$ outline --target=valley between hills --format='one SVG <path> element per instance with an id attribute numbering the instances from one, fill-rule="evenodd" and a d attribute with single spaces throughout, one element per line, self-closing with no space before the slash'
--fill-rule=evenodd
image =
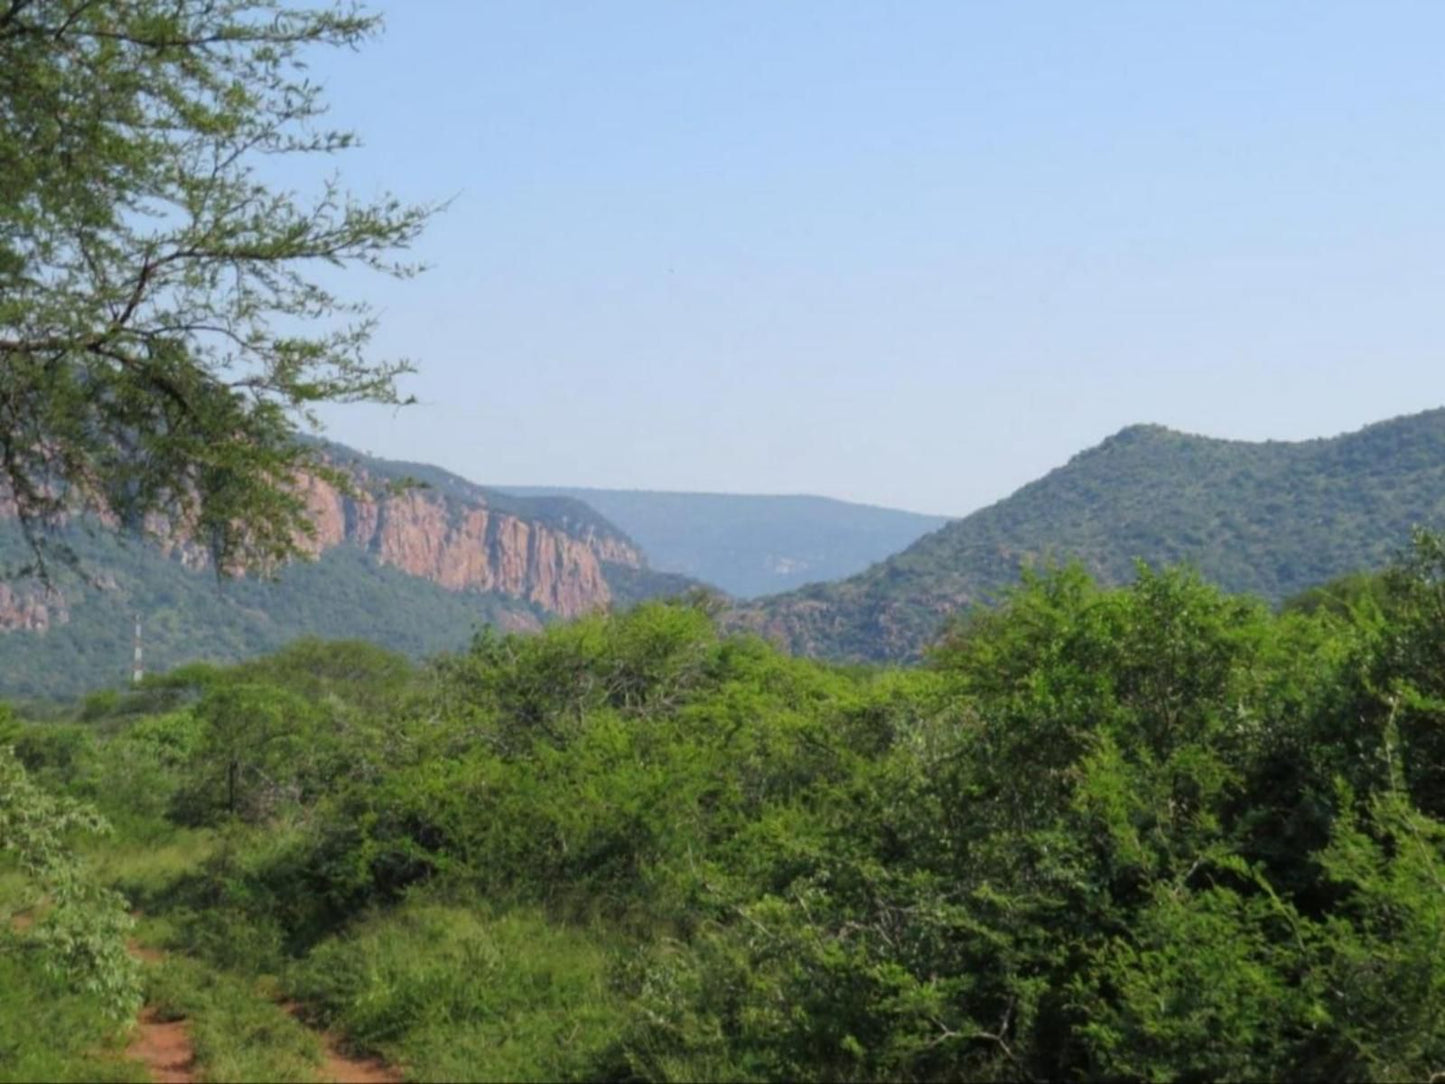
<path id="1" fill-rule="evenodd" d="M 254 576 L 218 580 L 203 548 L 186 539 L 126 537 L 104 523 L 76 523 L 62 532 L 86 576 L 62 570 L 49 590 L 35 581 L 0 584 L 0 689 L 13 698 L 62 696 L 123 682 L 129 675 L 133 616 L 141 615 L 148 664 L 160 672 L 195 661 L 232 662 L 272 650 L 300 636 L 364 639 L 417 657 L 462 647 L 477 630 L 526 631 L 578 614 L 701 589 L 729 597 L 728 626 L 751 630 L 797 654 L 858 663 L 917 659 L 955 612 L 1000 598 L 1025 569 L 1077 561 L 1104 584 L 1126 583 L 1139 561 L 1157 568 L 1186 562 L 1214 584 L 1276 602 L 1343 574 L 1379 567 L 1398 551 L 1412 528 L 1445 520 L 1445 410 L 1388 420 L 1340 437 L 1293 443 L 1224 441 L 1143 425 L 1123 430 L 998 503 L 954 520 L 818 498 L 483 486 L 429 465 L 381 460 L 333 445 L 332 454 L 360 483 L 353 495 L 312 479 L 305 494 L 316 534 L 306 543 L 315 560 L 286 567 L 275 584 Z M 0 560 L 19 567 L 29 555 L 14 519 L 0 522 Z"/>
<path id="2" fill-rule="evenodd" d="M 8 587 L 0 676 L 0 1079 L 175 1080 L 1389 1079 L 1422 1077 L 1439 1057 L 1444 793 L 1445 551 L 1445 412 L 1432 411 L 1319 442 L 1244 445 L 1139 426 L 1122 431 L 997 505 L 939 526 L 902 514 L 805 498 L 599 494 L 606 516 L 571 493 L 497 492 L 433 468 L 329 452 L 352 473 L 347 490 L 306 478 L 312 558 L 266 580 L 216 578 L 212 555 L 184 534 L 123 538 L 103 518 L 62 528 L 82 564 L 31 594 Z M 759 598 L 730 598 L 681 572 L 656 569 L 637 539 L 663 539 L 663 561 L 720 579 L 777 575 L 779 553 L 852 575 Z M 149 671 L 131 688 L 117 670 L 133 610 L 144 609 Z M 892 555 L 869 549 L 901 532 L 918 536 Z"/>

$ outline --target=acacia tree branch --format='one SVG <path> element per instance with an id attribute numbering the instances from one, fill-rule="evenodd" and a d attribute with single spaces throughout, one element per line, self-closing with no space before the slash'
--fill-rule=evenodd
<path id="1" fill-rule="evenodd" d="M 374 323 L 366 305 L 344 301 L 309 277 L 317 261 L 408 276 L 420 269 L 391 261 L 410 244 L 433 209 L 392 201 L 354 202 L 333 179 L 307 203 L 255 180 L 254 155 L 329 153 L 355 145 L 349 133 L 313 133 L 305 126 L 325 110 L 317 88 L 294 74 L 302 51 L 314 45 L 354 45 L 379 25 L 376 17 L 341 3 L 318 9 L 279 8 L 270 0 L 0 0 L 0 100 L 14 121 L 0 131 L 0 412 L 9 420 L 8 457 L 0 456 L 0 496 L 13 498 L 30 524 L 57 523 L 62 512 L 115 508 L 176 513 L 217 533 L 229 569 L 245 553 L 269 562 L 293 552 L 307 525 L 305 506 L 287 491 L 298 467 L 314 458 L 295 438 L 321 401 L 407 402 L 394 386 L 405 362 L 375 362 L 363 354 Z"/>

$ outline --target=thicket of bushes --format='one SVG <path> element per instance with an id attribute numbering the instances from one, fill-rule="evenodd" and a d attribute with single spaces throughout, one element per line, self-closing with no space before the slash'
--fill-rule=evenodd
<path id="1" fill-rule="evenodd" d="M 1318 593 L 1283 612 L 1211 589 L 1185 571 L 1142 572 L 1132 587 L 1103 590 L 1074 568 L 1030 578 L 1001 608 L 964 615 L 922 669 L 845 670 L 785 657 L 757 640 L 722 636 L 702 608 L 654 604 L 521 637 L 481 636 L 469 652 L 419 667 L 367 645 L 305 643 L 241 668 L 184 670 L 143 692 L 145 714 L 94 702 L 87 722 L 25 727 L 14 747 L 34 782 L 98 805 L 135 849 L 204 837 L 204 859 L 120 882 L 177 947 L 225 971 L 270 974 L 322 1022 L 422 1078 L 829 1079 L 1425 1079 L 1445 1063 L 1445 546 L 1425 534 L 1389 574 Z"/>

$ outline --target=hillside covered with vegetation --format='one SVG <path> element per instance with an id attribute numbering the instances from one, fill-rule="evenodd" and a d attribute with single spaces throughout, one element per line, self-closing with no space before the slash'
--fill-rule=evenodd
<path id="1" fill-rule="evenodd" d="M 691 577 L 745 599 L 850 576 L 901 550 L 948 522 L 947 518 L 814 496 L 687 493 L 581 488 L 507 486 L 502 491 L 527 496 L 566 496 L 597 509 L 639 544 L 655 569 Z"/>
<path id="2" fill-rule="evenodd" d="M 1078 566 L 1028 580 L 999 606 L 957 625 L 923 668 L 845 669 L 782 655 L 759 639 L 723 634 L 701 608 L 650 603 L 622 616 L 593 616 L 528 637 L 480 635 L 469 650 L 422 665 L 365 644 L 305 642 L 236 668 L 184 668 L 136 693 L 91 698 L 74 716 L 6 724 L 0 773 L 0 1078 L 135 1079 L 124 1036 L 140 1001 L 186 1022 L 203 1079 L 309 1079 L 317 1056 L 279 1002 L 409 1079 L 852 1080 L 1426 1079 L 1445 1062 L 1445 741 L 1445 544 L 1425 534 L 1386 576 L 1352 579 L 1279 612 L 1178 571 L 1141 572 L 1127 588 L 1101 588 Z M 117 946 L 129 935 L 165 956 L 138 966 Z M 99 844 L 79 843 L 100 813 L 115 833 Z M 38 834 L 59 808 L 72 820 L 65 836 Z"/>
<path id="3" fill-rule="evenodd" d="M 1413 526 L 1445 523 L 1445 408 L 1387 421 L 1335 438 L 1295 442 L 1223 441 L 1144 425 L 1126 429 L 1005 499 L 926 536 L 903 552 L 843 582 L 810 586 L 743 610 L 740 620 L 799 653 L 853 660 L 915 659 L 954 611 L 998 597 L 999 590 L 1017 582 L 1021 568 L 1075 560 L 1106 584 L 1126 582 L 1140 559 L 1158 567 L 1187 561 L 1211 583 L 1276 601 L 1353 570 L 1380 567 Z"/>
<path id="4" fill-rule="evenodd" d="M 0 696 L 25 699 L 71 696 L 130 680 L 134 616 L 141 616 L 146 666 L 165 671 L 192 661 L 230 662 L 255 657 L 304 636 L 365 639 L 416 658 L 461 647 L 483 625 L 510 629 L 537 628 L 556 615 L 534 600 L 498 590 L 454 589 L 381 560 L 364 546 L 350 541 L 325 549 L 313 560 L 293 560 L 274 580 L 253 576 L 219 579 L 209 565 L 197 567 L 137 536 L 128 536 L 93 523 L 74 523 L 56 535 L 78 558 L 78 571 L 57 563 L 50 570 L 63 601 L 50 600 L 48 628 L 0 628 Z M 373 459 L 330 444 L 330 459 L 364 473 L 374 486 L 409 486 L 420 499 L 439 502 L 453 519 L 479 507 L 581 544 L 598 543 L 609 604 L 622 605 L 691 588 L 691 581 L 651 570 L 641 559 L 635 566 L 604 559 L 610 552 L 637 553 L 629 538 L 586 504 L 560 497 L 525 498 L 496 492 L 430 466 Z M 33 558 L 16 520 L 0 518 L 0 569 L 23 569 Z M 5 581 L 18 597 L 46 598 L 37 579 L 25 577 Z M 415 546 L 424 553 L 439 542 L 416 530 Z"/>

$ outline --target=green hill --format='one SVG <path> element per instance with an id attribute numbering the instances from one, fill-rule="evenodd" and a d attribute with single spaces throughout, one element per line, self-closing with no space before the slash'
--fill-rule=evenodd
<path id="1" fill-rule="evenodd" d="M 553 487 L 502 487 L 505 493 L 535 497 L 572 497 L 595 509 L 639 543 L 654 568 L 703 580 L 739 598 L 750 598 L 853 575 L 949 522 L 941 517 L 820 497 L 661 492 Z"/>
<path id="2" fill-rule="evenodd" d="M 1007 498 L 926 536 L 901 553 L 849 579 L 774 596 L 739 612 L 738 620 L 785 643 L 795 652 L 855 660 L 915 658 L 950 613 L 967 604 L 989 600 L 1028 564 L 1076 559 L 1106 583 L 1129 580 L 1137 558 L 1157 566 L 1189 561 L 1209 579 L 1232 591 L 1253 593 L 1275 601 L 1345 572 L 1380 565 L 1403 544 L 1411 527 L 1445 521 L 1445 409 L 1377 423 L 1340 437 L 1299 442 L 1243 442 L 1207 438 L 1147 425 L 1129 427 Z"/>
<path id="3" fill-rule="evenodd" d="M 630 539 L 591 508 L 566 498 L 529 498 L 500 494 L 433 467 L 382 461 L 332 445 L 332 459 L 360 470 L 375 501 L 374 532 L 363 538 L 356 502 L 337 500 L 345 521 L 334 526 L 345 535 L 311 561 L 293 563 L 273 582 L 249 577 L 220 581 L 208 565 L 197 567 L 197 551 L 167 553 L 152 544 L 91 525 L 70 527 L 61 536 L 79 558 L 83 575 L 55 567 L 55 593 L 47 596 L 36 581 L 0 578 L 0 700 L 59 697 L 126 682 L 131 672 L 133 615 L 143 617 L 146 669 L 160 672 L 191 661 L 229 662 L 254 657 L 303 636 L 365 639 L 416 656 L 463 647 L 478 628 L 535 629 L 558 615 L 685 591 L 694 584 L 685 578 L 653 571 Z M 0 569 L 19 569 L 31 558 L 16 521 L 0 519 Z M 488 528 L 475 539 L 465 534 L 466 518 L 480 510 L 488 512 Z M 386 497 L 387 486 L 407 477 L 420 484 L 403 499 Z M 574 581 L 559 584 L 559 552 L 573 559 Z M 457 581 L 467 574 L 499 580 L 493 589 Z M 406 561 L 436 566 L 430 575 L 407 569 Z"/>

